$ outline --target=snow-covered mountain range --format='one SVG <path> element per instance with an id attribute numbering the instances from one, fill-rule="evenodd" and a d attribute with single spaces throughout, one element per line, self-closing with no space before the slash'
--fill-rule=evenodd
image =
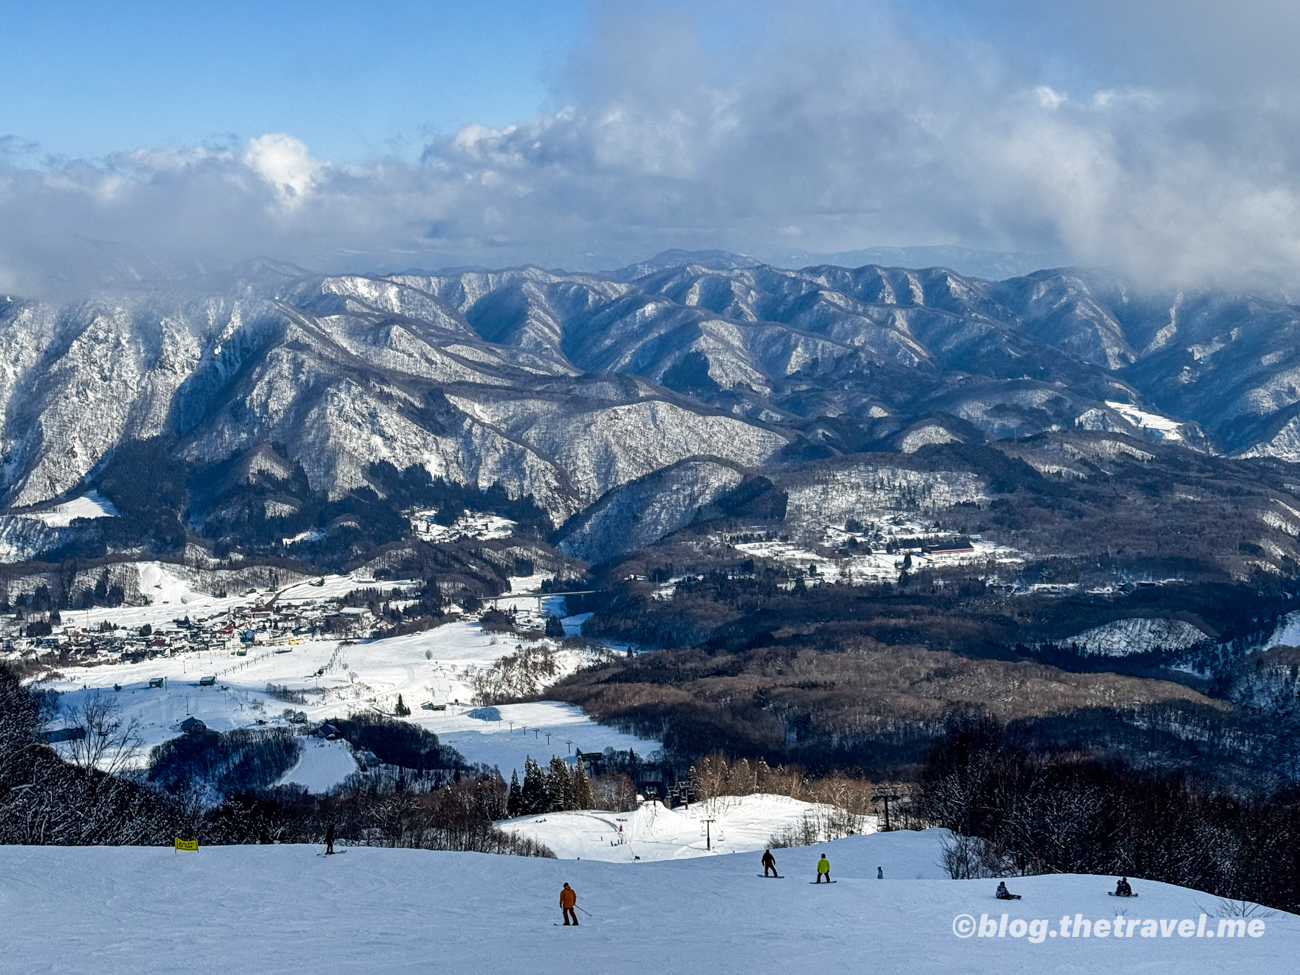
<path id="1" fill-rule="evenodd" d="M 928 444 L 1024 437 L 1055 429 L 1111 431 L 1150 441 L 1175 441 L 1208 453 L 1300 461 L 1300 309 L 1279 297 L 1212 292 L 1149 295 L 1107 274 L 1056 268 L 998 283 L 930 269 L 813 267 L 790 271 L 721 253 L 673 253 L 606 275 L 525 268 L 325 277 L 268 261 L 182 281 L 124 286 L 69 305 L 0 298 L 0 493 L 5 503 L 20 508 L 76 496 L 123 444 L 146 439 L 191 470 L 240 458 L 250 470 L 281 478 L 299 470 L 312 490 L 334 498 L 373 483 L 371 465 L 418 466 L 449 482 L 532 498 L 556 527 L 620 487 L 687 461 L 686 508 L 737 482 L 738 471 L 871 449 L 910 453 Z M 625 529 L 593 510 L 602 531 Z"/>

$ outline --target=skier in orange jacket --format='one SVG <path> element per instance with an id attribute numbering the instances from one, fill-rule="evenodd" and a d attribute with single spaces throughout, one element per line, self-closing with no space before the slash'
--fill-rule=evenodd
<path id="1" fill-rule="evenodd" d="M 576 892 L 565 882 L 561 891 L 559 899 L 563 914 L 565 927 L 571 924 L 577 926 L 579 922 L 575 914 Z"/>

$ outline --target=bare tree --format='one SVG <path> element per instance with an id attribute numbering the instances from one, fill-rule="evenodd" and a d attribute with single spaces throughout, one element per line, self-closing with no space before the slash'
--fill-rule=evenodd
<path id="1" fill-rule="evenodd" d="M 68 726 L 84 732 L 83 736 L 68 742 L 65 754 L 70 761 L 84 768 L 100 770 L 111 775 L 122 772 L 131 767 L 142 743 L 136 718 L 123 720 L 118 702 L 96 691 L 86 697 L 80 705 L 70 708 L 67 713 Z"/>

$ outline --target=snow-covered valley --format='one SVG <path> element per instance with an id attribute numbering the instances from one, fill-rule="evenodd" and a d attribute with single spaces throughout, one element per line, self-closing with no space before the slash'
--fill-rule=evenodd
<path id="1" fill-rule="evenodd" d="M 530 756 L 543 763 L 553 755 L 572 757 L 575 751 L 634 750 L 643 755 L 658 749 L 658 743 L 629 736 L 589 720 L 578 708 L 554 702 L 515 704 L 480 710 L 471 703 L 473 675 L 516 649 L 516 642 L 483 631 L 477 623 L 455 622 L 417 634 L 339 646 L 339 641 L 308 641 L 285 648 L 255 648 L 246 658 L 229 653 L 190 653 L 139 662 L 68 668 L 46 686 L 60 693 L 61 711 L 77 708 L 89 695 L 109 695 L 121 705 L 121 717 L 136 721 L 144 758 L 148 748 L 180 734 L 180 723 L 192 715 L 217 732 L 262 724 L 307 727 L 356 709 L 393 713 L 399 694 L 412 713 L 404 719 L 438 735 L 441 742 L 459 750 L 469 762 L 497 766 L 506 778 Z M 286 703 L 267 694 L 267 685 L 305 696 L 303 702 Z M 577 653 L 558 651 L 562 667 L 573 669 L 581 663 Z M 205 675 L 218 678 L 213 686 L 199 686 Z M 163 688 L 149 688 L 149 680 L 164 678 Z M 318 773 L 307 784 L 324 785 Z M 346 762 L 332 767 L 346 775 Z"/>
<path id="2" fill-rule="evenodd" d="M 277 637 L 275 643 L 248 642 L 233 633 L 228 644 L 164 652 L 142 660 L 111 657 L 63 667 L 41 686 L 59 693 L 59 713 L 50 720 L 50 729 L 62 728 L 67 716 L 94 697 L 108 697 L 118 708 L 121 721 L 132 724 L 140 745 L 135 761 L 143 763 L 152 747 L 181 734 L 181 723 L 192 716 L 214 731 L 266 726 L 308 729 L 355 711 L 395 714 L 399 697 L 411 713 L 403 719 L 435 734 L 471 762 L 499 768 L 506 779 L 530 756 L 543 764 L 555 754 L 572 761 L 577 751 L 632 750 L 643 756 L 658 750 L 658 742 L 631 736 L 593 722 L 574 706 L 548 701 L 476 707 L 474 680 L 526 644 L 513 634 L 489 632 L 472 616 L 408 635 L 374 639 L 325 639 L 309 635 Z M 141 571 L 153 605 L 70 611 L 64 616 L 70 628 L 90 630 L 104 625 L 129 630 L 149 624 L 159 640 L 186 636 L 174 621 L 180 613 L 222 624 L 227 614 L 271 603 L 287 614 L 375 582 L 341 575 L 292 585 L 276 593 L 254 592 L 218 597 L 196 591 L 166 566 Z M 307 748 L 298 766 L 281 779 L 323 792 L 357 768 L 341 743 L 306 738 Z M 520 627 L 540 627 L 546 612 L 563 612 L 563 598 L 536 594 L 542 577 L 515 579 L 513 592 L 493 600 L 493 604 L 515 612 Z M 554 681 L 591 661 L 593 651 L 570 649 L 545 639 L 525 643 L 551 655 Z M 409 582 L 383 582 L 386 590 L 402 590 Z M 564 620 L 567 632 L 575 632 L 582 619 Z"/>

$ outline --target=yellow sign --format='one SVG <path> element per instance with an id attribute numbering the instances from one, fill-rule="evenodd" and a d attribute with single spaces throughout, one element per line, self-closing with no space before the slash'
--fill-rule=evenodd
<path id="1" fill-rule="evenodd" d="M 174 849 L 178 850 L 197 851 L 199 845 L 197 840 L 183 840 L 179 838 L 174 838 Z"/>

